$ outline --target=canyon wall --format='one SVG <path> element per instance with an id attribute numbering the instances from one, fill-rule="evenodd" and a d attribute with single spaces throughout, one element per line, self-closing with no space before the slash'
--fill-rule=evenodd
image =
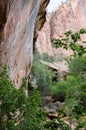
<path id="1" fill-rule="evenodd" d="M 27 77 L 30 72 L 32 62 L 33 52 L 33 44 L 34 28 L 35 30 L 35 40 L 37 37 L 37 30 L 41 29 L 42 26 L 45 21 L 45 16 L 46 14 L 45 9 L 49 1 L 50 0 L 1 0 L 0 3 L 0 72 L 4 65 L 8 65 L 9 76 L 17 87 L 20 87 L 22 80 L 23 77 Z M 38 23 L 40 27 L 38 29 L 38 27 L 37 23 Z M 36 22 L 36 26 L 35 28 L 35 24 Z M 37 18 L 37 22 L 36 21 Z"/>
<path id="2" fill-rule="evenodd" d="M 53 40 L 57 38 L 61 38 L 63 37 L 65 32 L 69 30 L 72 30 L 73 32 L 77 31 L 82 28 L 86 28 L 86 0 L 67 0 L 67 2 L 66 2 L 61 6 L 60 7 L 56 12 L 52 14 L 48 14 L 46 19 L 46 23 L 44 25 L 43 29 L 39 32 L 39 36 L 36 44 L 38 49 L 41 53 L 43 52 L 47 52 L 49 54 L 53 54 L 55 56 L 59 55 L 59 54 L 64 56 L 72 54 L 70 50 L 66 51 L 62 49 L 57 49 L 57 50 L 53 48 Z M 86 40 L 86 35 L 85 36 L 84 34 L 83 39 Z"/>
<path id="3" fill-rule="evenodd" d="M 36 48 L 37 47 L 39 52 L 42 53 L 42 52 L 47 53 L 49 54 L 47 55 L 53 55 L 52 50 L 52 48 L 50 36 L 51 31 L 50 28 L 50 19 L 51 17 L 48 13 L 46 16 L 46 21 L 41 31 L 38 32 L 38 36 L 36 44 Z"/>
<path id="4" fill-rule="evenodd" d="M 76 31 L 77 31 L 82 28 L 86 28 L 86 0 L 69 0 L 59 8 L 52 17 L 51 21 L 50 22 L 51 30 L 52 34 L 51 35 L 51 39 L 55 39 L 56 38 L 61 37 L 65 34 L 63 33 L 69 30 Z"/>

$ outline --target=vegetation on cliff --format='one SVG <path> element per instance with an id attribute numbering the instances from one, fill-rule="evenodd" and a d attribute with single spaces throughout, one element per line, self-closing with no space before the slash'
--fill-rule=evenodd
<path id="1" fill-rule="evenodd" d="M 25 79 L 24 78 L 23 83 L 20 89 L 16 89 L 15 87 L 9 78 L 7 71 L 7 67 L 4 67 L 3 71 L 0 74 L 0 130 L 39 130 L 43 127 L 42 126 L 41 122 L 43 121 L 44 117 L 42 109 L 39 108 L 40 103 L 41 105 L 41 100 L 40 95 L 38 91 L 33 91 L 33 93 L 28 96 L 25 91 L 27 90 L 27 83 Z"/>
<path id="2" fill-rule="evenodd" d="M 47 129 L 51 130 L 55 129 L 55 130 L 59 127 L 63 130 L 72 129 L 71 126 L 73 122 L 76 122 L 75 129 L 75 130 L 79 130 L 81 128 L 86 129 L 86 122 L 84 119 L 84 118 L 86 115 L 86 76 L 86 48 L 84 45 L 84 41 L 82 46 L 81 35 L 82 35 L 86 33 L 86 29 L 82 29 L 78 32 L 74 33 L 71 31 L 66 32 L 65 35 L 66 37 L 63 39 L 56 39 L 55 42 L 55 46 L 56 48 L 63 47 L 64 49 L 68 49 L 68 48 L 72 49 L 73 52 L 71 56 L 68 58 L 66 60 L 68 64 L 70 72 L 67 75 L 65 80 L 59 80 L 59 78 L 57 75 L 57 80 L 55 81 L 52 80 L 54 75 L 55 76 L 56 76 L 54 72 L 49 69 L 50 68 L 45 65 L 42 65 L 39 60 L 36 59 L 36 62 L 33 62 L 33 69 L 35 64 L 36 74 L 36 77 L 38 81 L 38 83 L 39 89 L 43 84 L 43 90 L 47 83 L 48 88 L 49 86 L 49 91 L 51 95 L 55 100 L 60 100 L 62 103 L 64 100 L 65 104 L 64 107 L 58 111 L 56 112 L 60 115 L 57 119 L 57 121 L 58 123 L 58 118 L 61 120 L 64 114 L 69 117 L 69 126 L 71 127 L 66 127 L 64 124 L 64 128 L 60 125 L 60 121 L 59 123 L 59 126 L 56 122 L 56 120 L 53 120 L 49 122 L 47 122 L 48 124 L 46 125 Z M 47 82 L 50 81 L 48 79 L 49 77 L 51 82 Z M 42 55 L 42 60 L 44 60 L 43 57 Z M 43 81 L 44 77 L 46 79 Z M 41 69 L 41 74 L 40 72 Z M 38 59 L 40 59 L 39 57 Z M 45 59 L 47 59 L 46 57 Z M 49 62 L 51 62 L 50 60 Z M 45 80 L 46 82 L 44 82 Z"/>
<path id="3" fill-rule="evenodd" d="M 25 79 L 23 79 L 23 81 L 22 85 L 20 89 L 16 89 L 12 82 L 9 78 L 6 65 L 5 67 L 4 67 L 2 72 L 0 74 L 0 129 L 3 130 L 55 130 L 59 129 L 64 130 L 72 130 L 72 127 L 75 123 L 74 130 L 85 129 L 86 129 L 86 120 L 85 122 L 86 114 L 86 48 L 81 45 L 78 44 L 78 39 L 80 42 L 80 34 L 86 33 L 86 29 L 82 29 L 78 34 L 78 32 L 73 34 L 70 30 L 66 34 L 65 32 L 66 37 L 65 39 L 61 39 L 55 40 L 55 46 L 58 47 L 62 47 L 66 49 L 70 48 L 69 47 L 73 50 L 73 54 L 67 60 L 69 67 L 70 71 L 67 75 L 65 79 L 61 80 L 59 78 L 59 74 L 52 70 L 47 66 L 41 63 L 40 61 L 43 60 L 50 62 L 53 62 L 53 58 L 45 54 L 43 55 L 39 55 L 36 51 L 34 60 L 33 62 L 32 73 L 36 78 L 38 88 L 32 90 L 34 91 L 30 92 L 29 93 L 28 87 L 29 87 Z M 49 117 L 47 121 L 47 117 L 49 116 L 49 112 L 45 112 L 42 106 L 46 104 L 45 98 L 47 95 L 52 97 L 53 101 L 57 101 L 64 102 L 64 105 L 60 108 L 58 108 L 57 112 L 57 116 L 55 116 L 51 121 Z M 68 117 L 68 121 L 66 122 L 63 117 Z M 69 45 L 65 43 L 68 42 L 68 44 L 71 36 L 71 40 Z"/>

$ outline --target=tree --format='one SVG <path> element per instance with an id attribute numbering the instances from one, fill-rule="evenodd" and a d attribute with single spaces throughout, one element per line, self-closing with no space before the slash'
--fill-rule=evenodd
<path id="1" fill-rule="evenodd" d="M 62 47 L 67 50 L 68 48 L 72 49 L 73 53 L 73 55 L 68 58 L 67 61 L 69 66 L 70 72 L 68 76 L 66 81 L 59 81 L 57 84 L 55 89 L 58 89 L 54 92 L 58 91 L 56 92 L 61 92 L 62 88 L 63 87 L 64 87 L 63 89 L 66 89 L 64 90 L 65 100 L 65 111 L 71 118 L 75 118 L 78 119 L 78 123 L 79 123 L 77 127 L 75 128 L 77 129 L 81 128 L 85 128 L 86 129 L 86 122 L 84 122 L 80 120 L 84 113 L 85 116 L 86 114 L 86 47 L 83 46 L 78 43 L 82 42 L 80 36 L 82 34 L 86 34 L 86 29 L 82 29 L 78 32 L 74 33 L 73 34 L 71 30 L 65 33 L 66 38 L 62 39 L 56 39 L 54 43 L 56 48 Z M 81 125 L 82 122 L 83 125 Z M 81 123 L 79 122 L 81 121 Z M 61 90 L 60 89 L 61 87 Z"/>
<path id="2" fill-rule="evenodd" d="M 41 100 L 40 95 L 38 91 L 35 90 L 31 95 L 27 96 L 23 88 L 27 86 L 27 81 L 26 83 L 24 79 L 24 81 L 21 88 L 20 89 L 16 89 L 12 82 L 9 78 L 7 71 L 7 67 L 4 67 L 3 71 L 0 74 L 0 130 L 32 130 L 40 130 L 42 126 L 41 122 L 43 121 L 44 117 L 42 109 L 41 110 L 39 106 L 41 102 Z"/>
<path id="3" fill-rule="evenodd" d="M 40 91 L 43 97 L 44 95 L 49 93 L 49 87 L 52 83 L 52 78 L 55 77 L 56 73 L 47 66 L 46 65 L 41 63 L 40 60 L 49 62 L 53 62 L 54 60 L 52 56 L 48 56 L 46 53 L 42 54 L 40 54 L 36 51 L 34 54 L 33 64 L 31 74 L 32 72 L 32 76 L 33 74 L 36 78 L 38 88 Z"/>
<path id="4" fill-rule="evenodd" d="M 78 32 L 77 32 L 74 33 L 70 30 L 65 33 L 65 35 L 66 37 L 62 39 L 55 39 L 55 40 L 54 44 L 56 48 L 62 47 L 67 50 L 68 48 L 72 49 L 75 56 L 76 56 L 76 55 L 80 57 L 81 56 L 85 54 L 86 52 L 86 47 L 85 47 L 82 45 L 80 45 L 80 42 L 82 42 L 81 39 L 81 35 L 84 34 L 86 34 L 86 29 L 82 29 Z M 84 43 L 84 40 L 83 42 Z"/>

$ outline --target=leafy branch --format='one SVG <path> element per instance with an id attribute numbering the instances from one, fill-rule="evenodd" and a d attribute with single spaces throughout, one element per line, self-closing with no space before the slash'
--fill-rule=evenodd
<path id="1" fill-rule="evenodd" d="M 82 34 L 86 34 L 86 29 L 81 29 L 79 30 L 81 31 L 77 32 L 74 33 L 70 30 L 65 33 L 64 32 L 65 38 L 61 39 L 55 39 L 54 44 L 56 48 L 62 47 L 67 50 L 69 49 L 69 48 L 73 51 L 74 55 L 78 55 L 80 57 L 86 53 L 86 47 L 85 47 L 79 43 L 84 43 L 84 41 L 81 41 L 81 36 Z"/>

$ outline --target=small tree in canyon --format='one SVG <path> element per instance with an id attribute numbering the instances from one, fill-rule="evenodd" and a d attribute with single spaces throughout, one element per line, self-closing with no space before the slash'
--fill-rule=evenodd
<path id="1" fill-rule="evenodd" d="M 27 85 L 27 83 L 24 79 L 23 82 L 22 87 L 20 89 L 16 89 L 12 82 L 9 78 L 7 71 L 7 67 L 4 67 L 3 71 L 0 74 L 0 130 L 40 130 L 42 128 L 42 124 L 41 123 L 44 118 L 42 108 L 41 110 L 39 106 L 41 102 L 41 100 L 40 95 L 38 91 L 33 91 L 33 93 L 28 96 L 25 93 L 24 89 L 26 89 Z"/>
<path id="2" fill-rule="evenodd" d="M 81 36 L 82 34 L 86 34 L 86 29 L 82 29 L 78 32 L 74 33 L 71 31 L 66 32 L 65 35 L 66 37 L 62 39 L 56 39 L 54 44 L 56 48 L 62 47 L 62 48 L 66 49 L 66 50 L 70 48 L 73 52 L 72 56 L 70 56 L 67 60 L 67 61 L 69 65 L 70 72 L 68 76 L 66 81 L 60 81 L 56 84 L 56 88 L 54 89 L 59 89 L 63 87 L 60 85 L 63 85 L 65 90 L 64 91 L 65 99 L 64 99 L 66 103 L 65 106 L 66 109 L 65 110 L 68 116 L 75 118 L 82 122 L 80 119 L 81 119 L 81 116 L 86 115 L 86 84 L 86 47 L 84 45 L 86 43 L 85 41 L 81 41 Z M 84 125 L 80 125 L 80 122 L 78 122 L 78 126 L 75 128 L 78 130 L 80 128 L 84 128 L 86 129 L 86 122 L 81 123 Z M 83 43 L 83 46 L 82 44 Z M 64 83 L 61 83 L 62 82 Z"/>

